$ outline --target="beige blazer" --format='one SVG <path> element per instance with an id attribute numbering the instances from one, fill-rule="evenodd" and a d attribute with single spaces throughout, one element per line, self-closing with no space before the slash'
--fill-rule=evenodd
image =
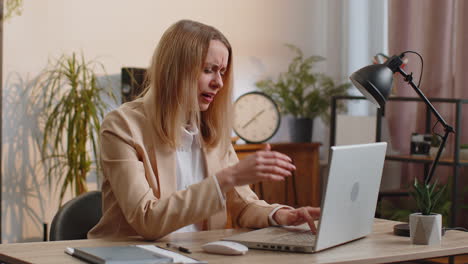
<path id="1" fill-rule="evenodd" d="M 237 156 L 232 147 L 227 155 L 223 155 L 219 148 L 203 148 L 206 172 L 206 177 L 202 182 L 192 185 L 186 190 L 176 191 L 176 168 L 175 151 L 159 141 L 153 131 L 151 116 L 154 103 L 150 91 L 146 96 L 126 104 L 111 112 L 104 118 L 101 129 L 101 161 L 104 177 L 102 187 L 102 197 L 103 215 L 100 221 L 88 234 L 88 238 L 121 237 L 138 235 L 150 240 L 158 239 L 182 227 L 190 224 L 204 222 L 207 229 L 218 229 L 225 228 L 228 212 L 234 227 L 242 227 L 259 228 L 268 226 L 268 215 L 277 205 L 270 205 L 259 199 L 248 186 L 236 187 L 226 194 L 226 204 L 221 201 L 213 178 L 216 172 L 237 162 Z"/>

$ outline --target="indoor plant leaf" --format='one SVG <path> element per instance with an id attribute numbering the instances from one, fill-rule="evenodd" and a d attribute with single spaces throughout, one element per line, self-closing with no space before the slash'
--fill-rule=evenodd
<path id="1" fill-rule="evenodd" d="M 105 85 L 99 85 L 97 81 L 97 68 L 105 74 L 105 69 L 101 63 L 93 61 L 86 61 L 84 55 L 79 56 L 74 53 L 69 56 L 63 55 L 51 63 L 42 75 L 43 81 L 36 87 L 41 95 L 45 96 L 43 118 L 44 116 L 43 140 L 41 150 L 43 160 L 47 167 L 47 177 L 50 183 L 54 182 L 60 193 L 60 205 L 67 190 L 71 190 L 76 195 L 87 191 L 86 178 L 94 167 L 98 176 L 100 167 L 97 161 L 98 149 L 100 122 L 108 105 L 101 97 L 106 96 L 115 101 L 109 80 Z"/>
<path id="2" fill-rule="evenodd" d="M 347 83 L 336 85 L 332 78 L 322 73 L 313 71 L 315 64 L 326 59 L 320 56 L 310 56 L 305 58 L 302 50 L 295 46 L 290 44 L 284 44 L 295 54 L 288 66 L 286 72 L 280 73 L 276 81 L 270 79 L 262 80 L 255 83 L 257 87 L 275 100 L 283 114 L 290 114 L 297 118 L 310 118 L 321 117 L 325 121 L 329 120 L 329 107 L 331 103 L 331 98 L 336 95 L 346 95 L 348 90 L 351 85 Z"/>

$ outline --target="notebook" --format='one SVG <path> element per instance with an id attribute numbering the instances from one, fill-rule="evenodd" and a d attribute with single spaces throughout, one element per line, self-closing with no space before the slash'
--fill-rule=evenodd
<path id="1" fill-rule="evenodd" d="M 127 246 L 95 247 L 90 247 L 66 248 L 65 253 L 94 264 L 109 264 L 126 263 L 135 264 L 170 263 L 206 263 L 169 250 L 152 245 L 129 245 Z"/>
<path id="2" fill-rule="evenodd" d="M 250 248 L 257 249 L 312 253 L 355 240 L 363 237 L 371 233 L 385 157 L 387 142 L 331 147 L 331 153 L 329 173 L 322 198 L 321 209 L 321 214 L 317 229 L 317 235 L 312 234 L 307 224 L 296 226 L 273 226 L 224 238 L 223 240 L 239 242 Z"/>

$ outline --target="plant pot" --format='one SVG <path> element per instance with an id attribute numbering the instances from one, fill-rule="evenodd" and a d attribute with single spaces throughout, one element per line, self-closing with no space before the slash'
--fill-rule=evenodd
<path id="1" fill-rule="evenodd" d="M 312 140 L 313 119 L 307 118 L 294 118 L 289 120 L 289 129 L 292 143 L 293 142 L 311 142 Z"/>
<path id="2" fill-rule="evenodd" d="M 409 216 L 410 236 L 412 244 L 425 245 L 440 245 L 442 237 L 442 216 L 439 214 L 423 215 L 420 213 L 414 213 Z"/>

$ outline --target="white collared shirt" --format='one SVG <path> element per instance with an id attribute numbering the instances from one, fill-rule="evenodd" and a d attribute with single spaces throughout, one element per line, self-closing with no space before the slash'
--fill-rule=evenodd
<path id="1" fill-rule="evenodd" d="M 203 160 L 203 153 L 201 150 L 201 143 L 198 130 L 194 125 L 186 129 L 182 127 L 181 144 L 176 150 L 176 163 L 177 185 L 177 190 L 185 190 L 191 185 L 201 182 L 205 177 L 205 166 Z M 202 223 L 199 223 L 193 224 L 180 228 L 174 232 L 193 232 L 202 230 Z M 216 177 L 214 177 L 216 184 L 219 197 L 222 203 L 225 204 L 225 198 L 221 191 Z"/>
<path id="2" fill-rule="evenodd" d="M 177 190 L 185 190 L 191 185 L 201 182 L 205 177 L 205 168 L 203 160 L 203 153 L 201 150 L 201 143 L 199 135 L 199 131 L 194 125 L 187 128 L 182 128 L 181 139 L 181 143 L 176 150 L 176 164 L 177 186 Z M 173 232 L 194 232 L 202 230 L 202 223 L 196 223 L 181 228 Z M 215 180 L 218 194 L 222 203 L 225 204 L 225 197 L 222 193 L 218 182 L 216 176 L 213 176 Z M 270 224 L 274 225 L 278 224 L 273 219 L 273 215 L 278 209 L 288 207 L 286 206 L 277 206 L 269 215 Z"/>

